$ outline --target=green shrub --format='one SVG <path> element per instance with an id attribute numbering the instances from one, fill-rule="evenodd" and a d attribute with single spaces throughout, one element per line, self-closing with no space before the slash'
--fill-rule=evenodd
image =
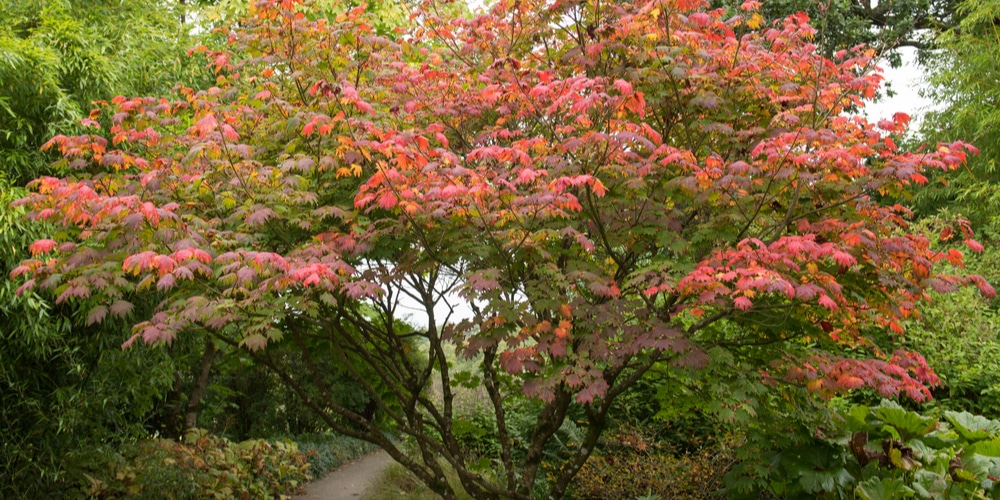
<path id="1" fill-rule="evenodd" d="M 309 470 L 311 475 L 315 478 L 320 478 L 349 461 L 376 450 L 378 446 L 367 442 L 330 432 L 300 435 L 294 438 L 299 450 L 305 454 L 310 465 Z"/>
<path id="2" fill-rule="evenodd" d="M 1000 301 L 987 299 L 969 289 L 962 289 L 949 293 L 930 292 L 930 301 L 919 307 L 919 314 L 914 314 L 904 323 L 905 335 L 890 340 L 906 344 L 906 349 L 921 353 L 941 379 L 941 384 L 932 390 L 935 399 L 942 408 L 979 414 L 992 418 L 1000 418 L 1000 308 Z M 966 253 L 964 263 L 966 267 L 958 266 L 946 267 L 947 271 L 964 271 L 980 275 L 993 284 L 1000 282 L 1000 254 L 995 243 L 997 236 L 993 228 L 984 227 L 988 240 L 993 240 L 994 244 L 987 243 L 985 252 L 975 254 Z M 957 214 L 942 211 L 940 215 L 926 218 L 918 222 L 919 231 L 932 241 L 938 241 L 940 252 L 962 250 L 962 239 L 951 236 L 942 242 L 942 235 L 947 235 Z"/>
<path id="3" fill-rule="evenodd" d="M 942 379 L 942 385 L 934 390 L 935 398 L 947 409 L 964 410 L 994 418 L 1000 417 L 1000 341 L 1000 319 L 991 303 L 965 289 L 948 295 L 934 295 L 934 302 L 932 306 L 924 308 L 921 319 L 910 322 L 904 340 L 916 351 L 924 353 L 928 363 Z"/>
<path id="4" fill-rule="evenodd" d="M 482 381 L 480 367 L 481 357 L 470 359 L 455 357 L 453 352 L 449 351 L 448 355 L 455 381 L 452 386 L 454 419 L 452 423 L 452 431 L 464 454 L 470 458 L 469 463 L 470 469 L 497 484 L 502 484 L 506 476 L 496 414 L 486 388 Z M 500 389 L 507 432 L 511 443 L 511 456 L 514 463 L 521 461 L 526 454 L 543 404 L 540 400 L 525 397 L 520 386 L 515 384 L 513 378 L 502 376 Z M 543 448 L 544 458 L 540 469 L 551 473 L 572 453 L 584 437 L 584 431 L 576 422 L 585 418 L 581 407 L 571 407 L 561 426 Z M 536 496 L 545 494 L 549 486 L 549 478 L 544 474 L 538 474 L 533 488 Z M 435 384 L 430 393 L 440 404 L 444 401 L 440 386 Z M 521 473 L 515 469 L 515 475 Z"/>
<path id="5" fill-rule="evenodd" d="M 103 467 L 87 475 L 90 482 L 81 492 L 86 497 L 103 499 L 137 497 L 149 499 L 240 498 L 285 498 L 295 493 L 310 477 L 308 460 L 294 442 L 253 440 L 234 443 L 201 430 L 191 430 L 182 442 L 165 439 L 144 440 L 117 453 L 110 454 L 101 462 Z"/>
<path id="6" fill-rule="evenodd" d="M 723 485 L 722 478 L 733 462 L 733 449 L 724 442 L 716 441 L 708 444 L 696 453 L 674 454 L 674 448 L 658 442 L 638 428 L 624 428 L 610 434 L 604 443 L 603 449 L 595 453 L 583 466 L 574 483 L 574 497 L 582 500 L 615 498 L 632 499 L 643 497 L 676 498 L 694 499 L 715 497 Z"/>
<path id="7" fill-rule="evenodd" d="M 816 433 L 816 439 L 807 445 L 780 451 L 771 461 L 772 472 L 764 492 L 779 498 L 858 498 L 870 500 L 894 499 L 907 497 L 926 498 L 1000 498 L 1000 488 L 995 488 L 995 481 L 1000 475 L 1000 422 L 966 412 L 944 411 L 942 415 L 917 413 L 905 409 L 890 400 L 876 406 L 852 405 L 840 410 L 843 418 L 836 429 Z M 729 496 L 739 498 L 758 498 L 763 491 L 743 488 L 732 482 Z"/>

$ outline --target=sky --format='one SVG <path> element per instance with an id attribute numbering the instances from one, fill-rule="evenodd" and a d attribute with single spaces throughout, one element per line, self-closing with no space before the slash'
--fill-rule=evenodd
<path id="1" fill-rule="evenodd" d="M 919 95 L 920 89 L 926 89 L 928 85 L 925 80 L 925 73 L 916 61 L 916 50 L 910 47 L 900 49 L 904 65 L 899 68 L 891 68 L 886 61 L 880 65 L 883 69 L 886 82 L 891 82 L 891 89 L 897 94 L 892 97 L 883 99 L 879 102 L 869 104 L 865 109 L 865 115 L 871 121 L 875 121 L 885 118 L 890 118 L 895 112 L 903 112 L 911 116 L 911 130 L 918 130 L 922 115 L 933 108 L 931 101 Z"/>

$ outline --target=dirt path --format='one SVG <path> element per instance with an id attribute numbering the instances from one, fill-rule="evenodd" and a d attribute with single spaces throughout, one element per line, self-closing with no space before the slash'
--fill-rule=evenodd
<path id="1" fill-rule="evenodd" d="M 377 451 L 345 465 L 330 473 L 325 477 L 306 485 L 305 494 L 293 497 L 297 499 L 330 500 L 358 500 L 364 491 L 393 460 L 385 451 Z"/>

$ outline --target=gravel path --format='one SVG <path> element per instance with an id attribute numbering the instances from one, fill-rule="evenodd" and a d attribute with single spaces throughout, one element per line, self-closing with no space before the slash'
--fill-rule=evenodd
<path id="1" fill-rule="evenodd" d="M 364 491 L 393 460 L 385 451 L 377 451 L 349 463 L 330 473 L 322 479 L 307 484 L 305 488 L 306 492 L 302 495 L 295 496 L 296 499 L 331 500 L 358 500 Z"/>

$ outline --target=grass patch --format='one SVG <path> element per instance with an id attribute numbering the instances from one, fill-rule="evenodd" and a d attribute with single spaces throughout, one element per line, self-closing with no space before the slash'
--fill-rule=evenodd
<path id="1" fill-rule="evenodd" d="M 362 500 L 397 500 L 402 497 L 411 500 L 439 500 L 441 496 L 433 492 L 426 486 L 413 474 L 398 463 L 393 463 L 387 467 L 365 491 Z M 461 486 L 457 473 L 450 467 L 443 463 L 446 478 L 451 486 L 455 489 L 458 499 L 463 500 L 469 500 L 473 499 Z"/>

